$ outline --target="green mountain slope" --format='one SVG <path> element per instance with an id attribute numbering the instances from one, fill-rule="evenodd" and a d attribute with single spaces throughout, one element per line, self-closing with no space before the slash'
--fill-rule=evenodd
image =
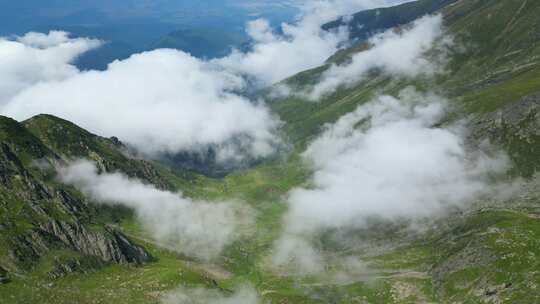
<path id="1" fill-rule="evenodd" d="M 538 303 L 540 298 L 540 180 L 537 174 L 540 169 L 540 94 L 540 2 L 529 0 L 467 0 L 455 1 L 423 0 L 380 11 L 379 19 L 370 19 L 374 12 L 356 14 L 355 18 L 371 20 L 369 32 L 376 32 L 396 25 L 401 26 L 419 16 L 436 10 L 443 14 L 447 30 L 461 47 L 451 54 L 446 73 L 433 78 L 397 79 L 373 70 L 366 79 L 315 102 L 296 97 L 273 100 L 271 106 L 284 122 L 284 132 L 295 145 L 295 150 L 285 160 L 274 160 L 218 178 L 210 178 L 133 157 L 121 142 L 92 134 L 67 121 L 43 114 L 21 123 L 0 116 L 0 298 L 3 303 L 159 303 L 161 297 L 180 286 L 209 288 L 226 294 L 245 283 L 252 285 L 267 303 Z M 421 90 L 434 90 L 450 98 L 456 107 L 446 121 L 468 118 L 471 143 L 488 139 L 507 150 L 514 163 L 512 177 L 522 177 L 517 196 L 510 198 L 487 198 L 477 202 L 467 212 L 457 212 L 436 221 L 423 233 L 413 233 L 401 226 L 381 225 L 367 231 L 358 231 L 355 241 L 363 246 L 333 247 L 322 238 L 323 250 L 336 259 L 353 254 L 368 265 L 367 273 L 339 280 L 340 269 L 336 266 L 319 275 L 297 277 L 288 273 L 288 269 L 273 269 L 268 266 L 273 246 L 282 229 L 282 218 L 287 209 L 287 192 L 298 186 L 310 186 L 312 171 L 299 155 L 326 123 L 330 123 L 381 93 L 395 94 L 409 85 Z M 204 262 L 169 251 L 152 240 L 127 209 L 97 206 L 73 188 L 60 184 L 55 178 L 55 165 L 77 158 L 91 158 L 103 172 L 119 171 L 163 189 L 180 190 L 188 197 L 210 200 L 237 199 L 252 207 L 256 214 L 247 234 L 226 247 L 222 255 L 211 262 Z M 349 55 L 368 49 L 368 45 L 360 43 L 333 56 L 324 66 L 296 75 L 284 81 L 294 88 L 302 89 L 314 84 L 331 63 L 343 64 Z M 361 41 L 366 33 L 357 33 Z"/>
<path id="2" fill-rule="evenodd" d="M 323 25 L 323 29 L 330 30 L 343 26 L 349 27 L 350 37 L 352 40 L 363 41 L 375 34 L 382 31 L 409 23 L 427 14 L 433 13 L 457 1 L 458 0 L 420 0 L 418 1 L 408 2 L 397 6 L 367 10 L 356 13 L 347 18 L 343 17 L 339 19 Z"/>
<path id="3" fill-rule="evenodd" d="M 129 156 L 128 148 L 121 143 L 118 139 L 114 138 L 109 139 L 100 137 L 89 132 L 68 121 L 49 115 L 39 115 L 21 123 L 27 130 L 53 151 L 57 151 L 58 155 L 65 160 L 82 158 L 91 160 L 95 162 L 105 171 L 120 171 L 131 177 L 138 178 L 153 184 L 162 189 L 169 189 L 173 186 L 166 181 L 148 161 Z"/>
<path id="4" fill-rule="evenodd" d="M 433 79 L 395 79 L 373 70 L 368 78 L 350 87 L 343 88 L 317 102 L 309 102 L 299 97 L 293 97 L 273 102 L 272 107 L 287 124 L 285 128 L 291 139 L 301 147 L 317 134 L 325 123 L 333 122 L 359 105 L 371 99 L 375 94 L 388 93 L 392 94 L 407 86 L 412 85 L 420 89 L 428 87 L 440 91 L 458 102 L 457 106 L 465 112 L 456 114 L 460 117 L 467 114 L 484 115 L 499 110 L 502 106 L 517 103 L 523 98 L 540 90 L 540 37 L 537 17 L 540 13 L 540 3 L 535 1 L 500 1 L 494 0 L 480 1 L 472 0 L 453 3 L 439 11 L 444 16 L 447 34 L 454 36 L 459 51 L 453 53 L 447 66 L 447 72 Z M 297 90 L 304 89 L 317 81 L 325 70 L 334 62 L 343 62 L 338 57 L 324 66 L 298 74 L 284 82 Z M 535 141 L 507 137 L 507 141 L 517 141 L 533 150 L 537 149 Z M 343 52 L 349 54 L 363 51 L 367 46 L 361 44 Z M 534 162 L 533 168 L 538 168 L 540 160 L 516 154 L 514 161 L 524 157 Z M 439 1 L 430 1 L 434 5 Z"/>
<path id="5" fill-rule="evenodd" d="M 49 271 L 50 275 L 61 275 L 63 271 L 73 270 L 78 267 L 83 267 L 87 261 L 86 257 L 94 259 L 93 265 L 98 262 L 141 263 L 149 260 L 150 256 L 141 248 L 130 242 L 122 233 L 106 225 L 108 220 L 115 215 L 115 210 L 108 210 L 89 205 L 79 193 L 57 183 L 54 178 L 54 167 L 63 162 L 59 155 L 45 145 L 22 125 L 10 119 L 2 117 L 0 121 L 1 138 L 0 169 L 0 181 L 2 244 L 0 258 L 4 269 L 14 273 L 19 273 L 33 269 L 39 260 L 54 256 L 54 268 Z M 63 262 L 64 257 L 69 260 Z"/>

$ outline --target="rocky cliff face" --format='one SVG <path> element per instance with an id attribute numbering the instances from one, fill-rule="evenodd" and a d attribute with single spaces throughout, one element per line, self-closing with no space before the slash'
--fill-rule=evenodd
<path id="1" fill-rule="evenodd" d="M 540 170 L 540 128 L 540 92 L 536 92 L 525 97 L 515 102 L 509 104 L 493 112 L 478 117 L 473 123 L 473 134 L 475 138 L 483 139 L 486 138 L 500 146 L 504 147 L 509 153 L 519 172 L 527 176 L 529 176 Z"/>
<path id="2" fill-rule="evenodd" d="M 144 263 L 152 259 L 145 249 L 135 244 L 127 237 L 104 220 L 100 220 L 108 210 L 103 208 L 98 208 L 91 204 L 76 190 L 58 183 L 55 178 L 55 166 L 70 158 L 84 157 L 86 155 L 75 155 L 52 145 L 48 146 L 36 136 L 31 133 L 22 125 L 10 119 L 0 118 L 0 282 L 7 282 L 8 272 L 23 272 L 30 269 L 42 258 L 59 250 L 66 250 L 77 253 L 82 257 L 93 257 L 104 263 Z M 140 160 L 130 159 L 112 146 L 109 151 L 104 151 L 102 147 L 96 146 L 102 138 L 94 137 L 88 139 L 89 133 L 83 133 L 79 139 L 83 150 L 101 160 L 102 170 L 119 170 L 126 165 L 116 158 L 125 158 L 128 166 L 131 166 L 130 175 L 140 177 L 150 182 L 155 180 L 162 188 L 167 186 L 155 168 L 149 163 Z M 79 259 L 72 259 L 65 263 L 59 262 L 52 276 L 58 276 L 65 272 L 72 272 L 83 264 Z"/>
<path id="3" fill-rule="evenodd" d="M 10 280 L 9 279 L 7 275 L 7 271 L 0 267 L 0 284 L 6 283 Z"/>
<path id="4" fill-rule="evenodd" d="M 82 224 L 78 222 L 60 222 L 55 220 L 51 220 L 28 232 L 28 233 L 17 236 L 14 245 L 15 249 L 11 251 L 14 259 L 21 260 L 28 259 L 29 257 L 38 258 L 50 251 L 54 247 L 68 248 L 83 254 L 101 258 L 104 262 L 127 263 L 135 263 L 139 264 L 149 261 L 150 257 L 143 248 L 133 244 L 125 235 L 118 231 L 108 227 L 103 231 L 91 231 Z"/>

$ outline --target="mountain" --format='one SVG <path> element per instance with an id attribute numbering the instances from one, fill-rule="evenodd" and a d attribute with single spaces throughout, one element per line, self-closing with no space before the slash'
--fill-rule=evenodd
<path id="1" fill-rule="evenodd" d="M 361 11 L 350 16 L 340 18 L 336 20 L 323 25 L 323 30 L 330 30 L 345 26 L 349 29 L 349 35 L 351 40 L 356 41 L 362 41 L 379 32 L 392 28 L 407 24 L 427 14 L 431 14 L 445 7 L 458 1 L 459 0 L 441 0 L 437 1 L 429 0 L 420 0 L 418 1 L 408 2 L 400 5 Z"/>
<path id="2" fill-rule="evenodd" d="M 351 46 L 330 58 L 323 66 L 291 76 L 283 82 L 300 91 L 312 87 L 332 65 L 347 64 L 353 55 L 371 49 L 365 40 L 371 35 L 397 26 L 399 30 L 418 17 L 434 12 L 442 14 L 446 30 L 461 47 L 451 50 L 446 72 L 432 77 L 397 78 L 377 70 L 370 71 L 369 76 L 316 102 L 297 96 L 273 99 L 270 105 L 283 121 L 283 132 L 295 147 L 287 158 L 264 162 L 219 178 L 212 178 L 185 170 L 169 168 L 166 164 L 140 159 L 116 138 L 104 138 L 86 131 L 72 123 L 50 115 L 40 115 L 22 122 L 0 117 L 0 299 L 7 303 L 161 303 L 162 297 L 180 286 L 207 288 L 227 295 L 247 281 L 270 303 L 540 303 L 540 237 L 540 132 L 540 2 L 527 0 L 472 0 L 462 1 L 421 0 L 394 7 L 363 12 L 353 15 L 353 23 L 370 25 L 353 34 Z M 316 241 L 339 258 L 353 254 L 369 266 L 351 276 L 345 276 L 339 267 L 326 270 L 323 274 L 298 277 L 287 275 L 289 269 L 268 269 L 272 247 L 283 229 L 282 218 L 288 207 L 285 202 L 290 190 L 299 186 L 312 187 L 312 168 L 302 160 L 301 153 L 330 124 L 380 94 L 394 94 L 411 85 L 419 91 L 433 89 L 452 100 L 452 110 L 442 123 L 461 121 L 469 127 L 468 142 L 473 145 L 489 140 L 507 151 L 514 165 L 506 178 L 518 181 L 518 196 L 483 198 L 465 211 L 458 210 L 435 221 L 418 235 L 401 226 L 375 222 L 372 227 L 354 231 L 351 244 L 335 244 L 325 234 Z M 178 191 L 195 199 L 222 200 L 239 199 L 255 210 L 256 216 L 248 232 L 226 248 L 221 256 L 210 262 L 185 256 L 162 246 L 151 239 L 129 209 L 97 204 L 71 186 L 60 183 L 56 177 L 56 167 L 79 157 L 94 160 L 102 172 L 120 172 L 163 190 Z M 341 19 L 327 25 L 328 29 L 343 23 Z"/>
<path id="3" fill-rule="evenodd" d="M 171 48 L 181 50 L 199 58 L 216 58 L 225 56 L 230 52 L 233 47 L 237 48 L 248 41 L 248 37 L 242 32 L 226 31 L 222 30 L 200 29 L 186 29 L 174 31 L 160 38 L 157 42 L 150 46 L 150 49 Z"/>
<path id="4" fill-rule="evenodd" d="M 0 172 L 2 205 L 1 209 L 2 221 L 1 229 L 2 245 L 1 258 L 3 268 L 11 273 L 32 269 L 38 260 L 49 260 L 51 264 L 48 275 L 54 277 L 58 277 L 73 271 L 84 271 L 106 263 L 147 263 L 151 258 L 143 248 L 136 245 L 106 221 L 116 216 L 122 210 L 108 210 L 90 205 L 80 194 L 57 183 L 53 178 L 54 166 L 62 164 L 69 155 L 77 155 L 94 153 L 93 149 L 85 145 L 92 143 L 105 159 L 99 159 L 104 167 L 110 166 L 114 167 L 116 158 L 121 158 L 124 165 L 128 164 L 111 142 L 93 136 L 68 123 L 55 118 L 42 116 L 26 122 L 27 126 L 5 117 L 0 118 L 0 137 L 1 141 Z M 39 136 L 49 139 L 53 137 L 56 130 L 66 135 L 71 134 L 77 142 L 68 142 L 68 137 L 63 137 L 61 147 L 66 150 L 52 150 L 53 146 L 46 146 Z M 133 163 L 133 174 L 149 175 L 143 171 L 143 164 Z M 32 133 L 32 128 L 46 126 L 49 134 Z M 54 141 L 48 142 L 58 148 Z M 83 142 L 86 136 L 89 142 Z"/>
<path id="5" fill-rule="evenodd" d="M 537 55 L 539 51 L 537 44 L 539 37 L 535 17 L 539 10 L 538 6 L 529 2 L 511 1 L 493 1 L 461 1 L 442 8 L 448 33 L 454 36 L 461 44 L 474 46 L 452 55 L 448 64 L 448 72 L 434 79 L 415 79 L 411 81 L 395 82 L 381 74 L 360 82 L 348 88 L 344 88 L 314 104 L 310 104 L 299 98 L 290 98 L 273 103 L 274 110 L 286 121 L 288 133 L 294 141 L 305 142 L 318 133 L 321 126 L 336 119 L 372 97 L 375 92 L 393 92 L 410 85 L 417 85 L 420 80 L 423 86 L 433 85 L 460 102 L 459 106 L 463 106 L 468 114 L 483 114 L 495 111 L 507 104 L 517 103 L 520 99 L 536 92 L 539 88 Z M 319 79 L 324 72 L 334 63 L 340 64 L 347 61 L 350 56 L 370 48 L 361 41 L 348 49 L 341 51 L 330 59 L 325 65 L 289 78 L 285 82 L 300 90 L 308 87 Z M 386 29 L 385 25 L 379 30 L 375 28 L 375 32 Z M 425 5 L 431 2 L 419 1 Z M 436 5 L 440 1 L 430 1 Z"/>
<path id="6" fill-rule="evenodd" d="M 473 1 L 456 1 L 440 8 L 447 30 L 464 50 L 459 50 L 450 57 L 446 72 L 435 78 L 395 79 L 377 71 L 372 71 L 369 77 L 348 87 L 343 87 L 316 103 L 304 100 L 301 96 L 273 100 L 272 107 L 286 123 L 285 129 L 300 151 L 323 130 L 325 124 L 334 122 L 340 117 L 379 94 L 393 94 L 408 86 L 418 88 L 435 88 L 443 94 L 452 98 L 456 111 L 448 117 L 449 121 L 467 119 L 471 130 L 470 139 L 476 143 L 487 139 L 506 149 L 514 165 L 511 173 L 530 181 L 517 199 L 497 204 L 482 204 L 468 214 L 447 220 L 448 227 L 388 255 L 378 256 L 376 260 L 395 269 L 401 267 L 423 269 L 427 275 L 426 285 L 419 281 L 411 284 L 412 279 L 397 285 L 412 291 L 410 302 L 472 303 L 528 303 L 539 301 L 539 296 L 530 282 L 538 280 L 536 259 L 526 257 L 517 251 L 530 252 L 531 256 L 536 256 L 534 235 L 538 232 L 539 189 L 537 175 L 540 168 L 540 138 L 538 132 L 540 125 L 540 61 L 538 15 L 540 11 L 540 3 L 528 1 Z M 387 25 L 383 22 L 374 24 L 367 33 L 362 30 L 352 35 L 360 41 L 330 58 L 325 66 L 301 73 L 283 81 L 299 91 L 309 88 L 333 65 L 347 63 L 354 54 L 368 50 L 370 46 L 363 41 L 369 31 L 376 33 L 386 29 Z M 401 7 L 437 7 L 440 1 L 420 1 L 402 5 Z M 371 20 L 369 16 L 378 12 L 367 12 L 353 15 Z M 400 11 L 396 8 L 387 8 L 387 12 Z M 430 292 L 417 292 L 426 287 Z M 512 254 L 512 246 L 518 250 Z M 428 296 L 434 291 L 434 299 Z M 341 24 L 340 20 L 330 24 Z M 519 239 L 520 245 L 514 242 Z"/>
<path id="7" fill-rule="evenodd" d="M 90 37 L 102 40 L 107 43 L 102 47 L 83 55 L 75 64 L 81 69 L 105 69 L 109 63 L 117 59 L 124 59 L 133 54 L 160 47 L 178 48 L 205 57 L 212 57 L 226 53 L 231 45 L 241 44 L 245 23 L 256 18 L 267 18 L 273 25 L 292 20 L 297 12 L 296 8 L 285 1 L 257 1 L 248 5 L 242 1 L 233 0 L 221 1 L 208 0 L 200 1 L 172 1 L 166 0 L 152 1 L 136 0 L 118 1 L 71 1 L 49 0 L 44 1 L 26 0 L 13 2 L 2 0 L 0 4 L 0 36 L 22 35 L 30 31 L 47 32 L 54 30 L 66 31 L 77 37 Z M 216 27 L 220 32 L 202 30 Z"/>

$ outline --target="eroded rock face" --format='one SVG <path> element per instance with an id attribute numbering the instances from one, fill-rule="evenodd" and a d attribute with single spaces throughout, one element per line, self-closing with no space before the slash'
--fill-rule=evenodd
<path id="1" fill-rule="evenodd" d="M 491 252 L 478 245 L 472 243 L 447 258 L 441 263 L 434 265 L 430 272 L 435 290 L 441 291 L 443 290 L 442 285 L 448 277 L 454 273 L 467 269 L 489 265 L 497 260 L 497 257 Z M 477 244 L 482 242 L 479 240 L 475 240 Z"/>
<path id="2" fill-rule="evenodd" d="M 150 257 L 144 249 L 131 243 L 122 233 L 111 228 L 107 228 L 102 232 L 96 232 L 90 231 L 78 223 L 71 224 L 66 222 L 52 221 L 40 227 L 40 234 L 45 237 L 50 236 L 59 240 L 60 242 L 76 251 L 80 252 L 86 255 L 96 256 L 107 262 L 126 263 L 135 263 L 140 264 L 149 261 Z"/>
<path id="3" fill-rule="evenodd" d="M 69 223 L 65 222 L 51 221 L 25 234 L 19 235 L 12 241 L 13 246 L 9 256 L 16 261 L 25 264 L 30 264 L 55 249 L 64 248 L 70 249 L 78 252 L 84 255 L 97 257 L 104 262 L 111 262 L 123 264 L 133 263 L 140 264 L 150 261 L 151 257 L 143 248 L 134 244 L 124 235 L 120 232 L 112 228 L 107 228 L 103 231 L 91 231 L 78 223 Z"/>
<path id="4" fill-rule="evenodd" d="M 21 171 L 23 167 L 16 155 L 12 151 L 10 147 L 6 144 L 0 142 L 0 184 L 5 185 L 9 182 L 12 177 Z"/>
<path id="5" fill-rule="evenodd" d="M 477 135 L 496 135 L 502 128 L 511 128 L 517 136 L 526 140 L 535 136 L 540 136 L 540 129 L 538 128 L 540 125 L 540 92 L 535 93 L 527 96 L 516 102 L 509 104 L 498 110 L 481 117 L 476 123 L 477 127 L 476 129 Z"/>
<path id="6" fill-rule="evenodd" d="M 73 273 L 80 273 L 85 274 L 93 272 L 105 265 L 105 263 L 101 260 L 96 257 L 89 257 L 71 257 L 67 258 L 63 257 L 58 257 L 54 258 L 54 265 L 52 269 L 47 274 L 50 279 L 58 279 L 66 276 Z"/>
<path id="7" fill-rule="evenodd" d="M 471 138 L 475 141 L 480 141 L 486 139 L 505 149 L 521 174 L 526 176 L 530 176 L 535 172 L 540 170 L 540 158 L 535 156 L 540 155 L 540 91 L 523 98 L 517 102 L 511 103 L 494 112 L 483 115 L 474 119 L 471 123 Z"/>
<path id="8" fill-rule="evenodd" d="M 3 284 L 9 282 L 9 279 L 7 271 L 0 267 L 0 284 Z"/>
<path id="9" fill-rule="evenodd" d="M 4 130 L 0 142 L 0 242 L 6 242 L 6 249 L 0 258 L 3 268 L 0 272 L 0 282 L 7 281 L 7 270 L 16 272 L 29 270 L 44 256 L 56 250 L 69 250 L 79 253 L 84 261 L 88 257 L 94 257 L 103 263 L 140 264 L 148 261 L 152 258 L 143 248 L 132 243 L 126 236 L 103 220 L 96 220 L 100 215 L 109 214 L 101 207 L 88 203 L 82 195 L 74 190 L 58 184 L 54 176 L 54 164 L 59 160 L 56 154 L 41 144 L 38 139 L 29 134 L 15 121 L 6 120 L 7 126 L 0 126 L 0 131 Z M 80 262 L 76 258 L 67 262 L 63 261 L 58 264 L 52 276 L 60 276 L 80 268 Z M 160 176 L 149 168 L 143 174 Z M 17 135 L 30 140 L 13 140 Z M 15 130 L 17 134 L 9 134 L 10 130 Z M 35 157 L 40 157 L 37 165 Z"/>

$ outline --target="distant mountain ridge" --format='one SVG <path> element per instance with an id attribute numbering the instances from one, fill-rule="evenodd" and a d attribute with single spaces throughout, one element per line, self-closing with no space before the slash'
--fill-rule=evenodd
<path id="1" fill-rule="evenodd" d="M 163 36 L 156 42 L 150 46 L 150 49 L 169 48 L 178 49 L 199 58 L 216 58 L 228 55 L 233 48 L 237 48 L 246 43 L 250 40 L 244 33 L 224 30 L 218 30 L 184 29 L 175 31 Z"/>
<path id="2" fill-rule="evenodd" d="M 350 16 L 342 17 L 336 20 L 323 25 L 323 29 L 329 30 L 344 26 L 348 27 L 350 39 L 354 41 L 362 41 L 379 32 L 392 28 L 407 24 L 425 15 L 433 13 L 460 0 L 418 0 L 391 7 L 379 8 L 361 11 Z"/>
<path id="3" fill-rule="evenodd" d="M 21 1 L 4 1 L 0 5 L 0 36 L 23 35 L 29 31 L 48 32 L 52 30 L 61 30 L 69 32 L 74 36 L 96 38 L 107 42 L 104 46 L 81 56 L 75 63 L 81 69 L 105 69 L 109 63 L 117 59 L 124 59 L 133 54 L 158 47 L 180 48 L 186 51 L 202 57 L 213 57 L 226 53 L 231 45 L 237 45 L 245 34 L 244 29 L 245 23 L 256 18 L 265 18 L 276 24 L 293 19 L 297 9 L 285 2 L 281 5 L 263 0 L 253 3 L 259 5 L 246 5 L 241 1 L 234 0 L 220 1 L 211 0 L 195 1 L 174 1 L 166 0 L 152 1 L 136 0 L 118 1 L 103 1 L 23 0 Z M 215 35 L 200 29 L 218 28 L 222 34 Z M 182 34 L 181 39 L 177 34 Z"/>

